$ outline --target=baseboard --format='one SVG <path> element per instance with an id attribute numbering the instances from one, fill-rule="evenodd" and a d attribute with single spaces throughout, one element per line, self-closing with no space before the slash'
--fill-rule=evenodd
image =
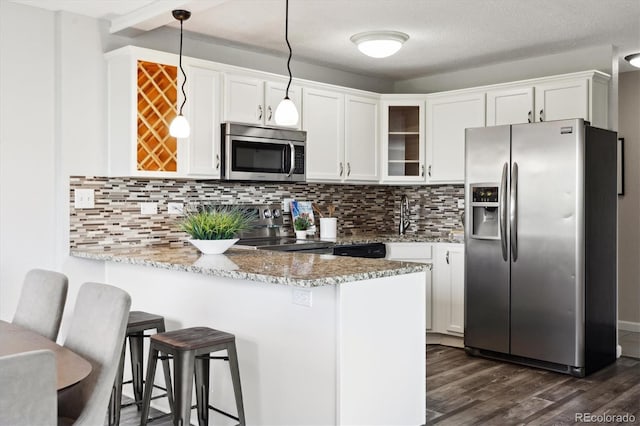
<path id="1" fill-rule="evenodd" d="M 427 344 L 436 344 L 460 348 L 464 348 L 464 341 L 463 337 L 454 336 L 428 332 L 426 336 L 427 340 Z"/>
<path id="2" fill-rule="evenodd" d="M 619 320 L 618 323 L 618 329 L 620 330 L 636 332 L 640 332 L 640 323 L 636 322 L 623 321 Z"/>

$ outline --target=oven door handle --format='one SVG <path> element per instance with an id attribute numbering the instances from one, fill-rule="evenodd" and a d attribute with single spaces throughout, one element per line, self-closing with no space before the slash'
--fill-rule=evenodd
<path id="1" fill-rule="evenodd" d="M 292 142 L 288 142 L 290 149 L 290 169 L 287 175 L 287 177 L 291 177 L 295 168 L 295 146 Z"/>

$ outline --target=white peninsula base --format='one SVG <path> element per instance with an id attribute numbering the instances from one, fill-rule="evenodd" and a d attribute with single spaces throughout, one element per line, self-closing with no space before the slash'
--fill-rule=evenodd
<path id="1" fill-rule="evenodd" d="M 236 334 L 247 425 L 420 425 L 426 423 L 425 320 L 425 271 L 402 275 L 307 288 L 258 282 L 126 264 L 105 262 L 107 282 L 128 291 L 132 298 L 132 309 L 164 315 L 168 330 L 196 326 L 207 326 Z M 232 388 L 227 364 L 223 361 L 212 361 L 211 404 L 230 413 L 235 413 Z M 212 411 L 210 422 L 217 425 L 232 425 L 233 421 Z M 168 407 L 164 399 L 153 401 L 160 410 L 167 411 Z M 162 383 L 162 374 L 158 374 L 156 383 Z"/>

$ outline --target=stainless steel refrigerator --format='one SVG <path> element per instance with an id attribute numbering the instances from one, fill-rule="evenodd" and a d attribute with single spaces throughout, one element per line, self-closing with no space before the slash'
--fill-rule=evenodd
<path id="1" fill-rule="evenodd" d="M 469 354 L 496 358 L 541 367 L 582 377 L 614 361 L 616 357 L 616 220 L 617 213 L 616 133 L 590 126 L 581 119 L 467 129 L 465 153 L 465 348 Z"/>

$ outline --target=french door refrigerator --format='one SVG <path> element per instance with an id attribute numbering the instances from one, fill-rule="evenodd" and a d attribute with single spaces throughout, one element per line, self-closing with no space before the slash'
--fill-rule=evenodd
<path id="1" fill-rule="evenodd" d="M 473 355 L 497 358 L 553 370 L 581 377 L 616 360 L 616 282 L 617 148 L 616 133 L 590 126 L 581 119 L 525 124 L 467 129 L 465 152 L 465 319 L 464 339 L 466 351 Z"/>

